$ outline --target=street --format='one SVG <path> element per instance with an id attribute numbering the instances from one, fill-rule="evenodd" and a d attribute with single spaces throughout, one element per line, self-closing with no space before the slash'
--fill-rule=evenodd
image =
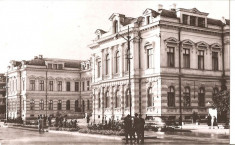
<path id="1" fill-rule="evenodd" d="M 124 144 L 125 140 L 114 140 L 99 138 L 91 137 L 87 137 L 75 135 L 59 133 L 53 133 L 47 132 L 40 134 L 37 131 L 27 130 L 8 128 L 0 128 L 0 141 L 1 145 L 19 145 L 26 144 L 30 145 L 35 144 L 54 145 L 61 144 L 65 145 L 80 144 Z M 175 133 L 169 133 L 163 134 L 165 133 L 146 132 L 146 135 L 145 144 L 229 144 L 229 135 L 209 134 L 195 133 L 191 132 Z M 153 137 L 155 136 L 155 133 L 157 137 Z M 77 133 L 72 133 L 75 134 Z"/>

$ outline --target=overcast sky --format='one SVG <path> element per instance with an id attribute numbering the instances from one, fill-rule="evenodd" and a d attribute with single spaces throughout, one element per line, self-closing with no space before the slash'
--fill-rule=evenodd
<path id="1" fill-rule="evenodd" d="M 68 1 L 64 0 L 58 1 L 23 1 L 19 2 L 15 1 L 0 1 L 0 60 L 0 73 L 5 72 L 10 60 L 27 60 L 31 59 L 35 56 L 41 54 L 45 57 L 73 59 L 88 59 L 91 52 L 87 46 L 94 37 L 95 30 L 99 28 L 108 31 L 110 26 L 110 22 L 108 19 L 112 13 L 122 13 L 129 17 L 137 17 L 141 15 L 146 8 L 151 8 L 157 10 L 158 4 L 163 4 L 163 8 L 168 9 L 171 4 L 176 3 L 178 8 L 191 8 L 195 7 L 200 11 L 209 13 L 209 17 L 219 19 L 223 16 L 229 20 L 229 0 L 211 1 L 200 0 L 180 1 L 159 1 L 155 0 L 151 1 L 85 1 Z"/>

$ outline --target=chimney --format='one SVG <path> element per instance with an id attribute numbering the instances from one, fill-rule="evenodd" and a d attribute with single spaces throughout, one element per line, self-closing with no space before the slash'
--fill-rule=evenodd
<path id="1" fill-rule="evenodd" d="M 176 11 L 176 4 L 174 3 L 170 6 L 171 10 L 172 11 Z"/>
<path id="2" fill-rule="evenodd" d="M 226 24 L 226 21 L 224 15 L 221 20 L 223 24 Z"/>
<path id="3" fill-rule="evenodd" d="M 163 9 L 163 5 L 162 4 L 158 4 L 158 11 L 161 11 Z"/>
<path id="4" fill-rule="evenodd" d="M 34 56 L 34 59 L 38 59 L 38 56 Z"/>

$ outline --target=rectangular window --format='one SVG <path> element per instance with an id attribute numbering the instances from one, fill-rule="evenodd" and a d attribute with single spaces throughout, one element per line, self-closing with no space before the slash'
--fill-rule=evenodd
<path id="1" fill-rule="evenodd" d="M 53 81 L 49 81 L 49 91 L 53 91 Z"/>
<path id="2" fill-rule="evenodd" d="M 23 80 L 22 83 L 22 89 L 25 90 L 25 80 Z"/>
<path id="3" fill-rule="evenodd" d="M 35 90 L 35 80 L 30 80 L 30 90 L 33 91 Z"/>
<path id="4" fill-rule="evenodd" d="M 57 69 L 57 64 L 53 64 L 53 69 Z"/>
<path id="5" fill-rule="evenodd" d="M 169 52 L 167 52 L 167 56 L 168 58 L 167 59 L 168 67 L 174 67 L 174 48 L 172 47 L 167 47 L 169 48 Z"/>
<path id="6" fill-rule="evenodd" d="M 205 18 L 198 18 L 198 26 L 201 27 L 205 27 Z"/>
<path id="7" fill-rule="evenodd" d="M 101 61 L 99 61 L 98 64 L 98 78 L 101 77 Z"/>
<path id="8" fill-rule="evenodd" d="M 57 90 L 60 91 L 62 91 L 62 81 L 58 81 L 58 86 Z"/>
<path id="9" fill-rule="evenodd" d="M 183 14 L 183 24 L 186 24 L 187 26 L 188 22 L 188 15 Z"/>
<path id="10" fill-rule="evenodd" d="M 82 91 L 85 91 L 85 82 L 82 82 Z"/>
<path id="11" fill-rule="evenodd" d="M 218 52 L 212 52 L 212 70 L 217 71 L 218 69 Z"/>
<path id="12" fill-rule="evenodd" d="M 50 63 L 48 63 L 48 69 L 52 69 L 52 64 Z"/>
<path id="13" fill-rule="evenodd" d="M 204 51 L 203 50 L 199 50 L 198 53 L 198 69 L 202 69 L 203 71 L 204 67 Z"/>
<path id="14" fill-rule="evenodd" d="M 147 68 L 152 68 L 153 66 L 152 61 L 153 63 L 153 48 L 149 49 L 147 49 Z"/>
<path id="15" fill-rule="evenodd" d="M 62 64 L 58 64 L 58 69 L 61 70 L 62 70 L 63 66 Z"/>
<path id="16" fill-rule="evenodd" d="M 196 17 L 194 16 L 190 16 L 190 24 L 191 26 L 195 26 L 196 24 Z"/>
<path id="17" fill-rule="evenodd" d="M 67 82 L 66 85 L 66 91 L 70 91 L 70 82 Z"/>
<path id="18" fill-rule="evenodd" d="M 40 88 L 39 89 L 40 91 L 44 91 L 44 81 L 42 80 L 40 80 L 40 84 L 39 82 Z"/>
<path id="19" fill-rule="evenodd" d="M 91 82 L 87 81 L 87 91 L 91 90 L 90 89 L 90 83 Z"/>
<path id="20" fill-rule="evenodd" d="M 57 105 L 57 109 L 60 110 L 62 110 L 62 102 L 63 101 L 59 100 Z"/>
<path id="21" fill-rule="evenodd" d="M 184 68 L 190 68 L 190 50 L 188 49 L 183 49 L 184 51 L 183 58 L 184 64 Z"/>
<path id="22" fill-rule="evenodd" d="M 88 63 L 87 65 L 87 69 L 91 68 L 90 67 Z"/>
<path id="23" fill-rule="evenodd" d="M 78 92 L 79 90 L 79 82 L 75 82 L 75 91 Z"/>
<path id="24" fill-rule="evenodd" d="M 150 16 L 147 16 L 146 19 L 146 23 L 147 25 L 150 24 Z"/>

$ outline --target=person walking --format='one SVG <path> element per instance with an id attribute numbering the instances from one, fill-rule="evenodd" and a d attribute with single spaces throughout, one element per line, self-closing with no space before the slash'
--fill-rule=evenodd
<path id="1" fill-rule="evenodd" d="M 145 121 L 141 116 L 141 114 L 139 114 L 139 121 L 138 130 L 139 138 L 141 141 L 141 143 L 144 143 L 144 129 Z"/>
<path id="2" fill-rule="evenodd" d="M 40 119 L 40 115 L 38 115 L 38 130 L 40 134 L 41 132 L 41 128 Z"/>
<path id="3" fill-rule="evenodd" d="M 207 123 L 209 127 L 210 130 L 211 124 L 211 115 L 209 113 L 207 119 Z"/>
<path id="4" fill-rule="evenodd" d="M 136 112 L 135 114 L 133 126 L 133 137 L 136 143 L 136 139 L 138 144 L 139 142 L 139 136 L 138 132 L 139 120 L 138 115 Z M 137 137 L 135 137 L 136 134 Z"/>
<path id="5" fill-rule="evenodd" d="M 125 135 L 126 143 L 128 143 L 128 136 L 130 136 L 130 139 L 132 143 L 132 137 L 131 132 L 132 128 L 131 123 L 131 118 L 129 114 L 124 118 L 124 129 Z"/>

